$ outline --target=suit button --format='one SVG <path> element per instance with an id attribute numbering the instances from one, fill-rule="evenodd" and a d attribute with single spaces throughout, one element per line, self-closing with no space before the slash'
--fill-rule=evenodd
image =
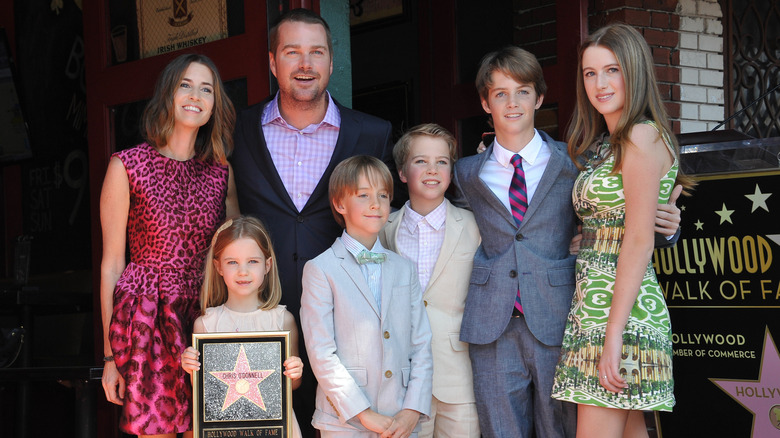
<path id="1" fill-rule="evenodd" d="M 525 238 L 524 237 L 522 234 L 519 233 L 515 236 L 515 240 L 517 241 L 521 241 Z"/>
<path id="2" fill-rule="evenodd" d="M 296 219 L 298 223 L 303 223 L 304 221 L 304 217 L 300 215 L 296 217 Z"/>
<path id="3" fill-rule="evenodd" d="M 515 270 L 511 270 L 509 273 L 510 278 L 516 278 L 517 276 L 517 272 Z"/>
<path id="4" fill-rule="evenodd" d="M 390 333 L 388 331 L 384 331 L 383 335 L 385 339 L 389 339 L 390 337 Z"/>
<path id="5" fill-rule="evenodd" d="M 392 371 L 388 370 L 385 373 L 385 377 L 387 378 L 391 378 L 393 374 Z"/>
<path id="6" fill-rule="evenodd" d="M 427 300 L 422 301 L 424 302 L 424 306 L 427 307 L 428 303 Z"/>

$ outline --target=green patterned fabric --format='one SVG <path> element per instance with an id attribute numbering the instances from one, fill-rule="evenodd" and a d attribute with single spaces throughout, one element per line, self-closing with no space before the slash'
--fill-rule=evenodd
<path id="1" fill-rule="evenodd" d="M 647 267 L 640 291 L 623 334 L 623 353 L 620 372 L 630 386 L 622 393 L 616 394 L 605 390 L 600 384 L 597 369 L 603 345 L 616 274 L 617 261 L 624 230 L 625 212 L 625 199 L 621 174 L 611 175 L 614 164 L 614 155 L 599 163 L 598 156 L 602 151 L 610 151 L 606 141 L 576 180 L 572 195 L 574 207 L 583 224 L 583 238 L 576 266 L 576 290 L 568 318 L 562 345 L 561 358 L 557 367 L 552 394 L 553 398 L 576 403 L 622 409 L 670 411 L 675 403 L 673 392 L 671 326 L 667 307 L 651 263 Z M 676 159 L 670 169 L 660 181 L 659 203 L 666 203 L 673 188 L 679 165 Z M 668 137 L 663 137 L 669 148 Z"/>

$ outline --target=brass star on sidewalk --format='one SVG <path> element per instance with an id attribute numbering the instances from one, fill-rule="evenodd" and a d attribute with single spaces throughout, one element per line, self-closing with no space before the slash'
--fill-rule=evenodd
<path id="1" fill-rule="evenodd" d="M 761 364 L 758 380 L 742 379 L 709 379 L 745 408 L 754 414 L 752 436 L 754 438 L 779 436 L 780 432 L 780 416 L 777 409 L 780 396 L 780 354 L 767 327 L 765 333 Z"/>
<path id="2" fill-rule="evenodd" d="M 266 409 L 262 395 L 259 389 L 258 384 L 264 380 L 274 372 L 274 370 L 252 370 L 249 364 L 243 344 L 241 344 L 240 351 L 233 371 L 213 371 L 209 373 L 229 386 L 222 408 L 223 412 L 242 397 L 244 397 L 265 411 Z"/>

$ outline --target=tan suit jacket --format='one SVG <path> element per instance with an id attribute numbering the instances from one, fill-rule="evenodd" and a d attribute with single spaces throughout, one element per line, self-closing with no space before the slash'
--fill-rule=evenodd
<path id="1" fill-rule="evenodd" d="M 428 284 L 423 294 L 424 303 L 432 329 L 432 340 L 431 345 L 434 363 L 433 378 L 433 395 L 439 400 L 445 403 L 474 403 L 472 370 L 468 352 L 468 344 L 460 341 L 460 330 L 466 297 L 468 291 L 474 255 L 480 243 L 480 236 L 473 214 L 469 211 L 455 207 L 446 200 L 447 206 L 445 228 L 445 238 Z M 407 207 L 390 214 L 388 222 L 379 235 L 380 241 L 385 248 L 397 252 L 397 234 Z"/>

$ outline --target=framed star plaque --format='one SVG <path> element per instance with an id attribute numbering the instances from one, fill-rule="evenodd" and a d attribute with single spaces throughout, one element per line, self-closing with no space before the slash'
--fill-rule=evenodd
<path id="1" fill-rule="evenodd" d="M 194 401 L 193 408 L 194 438 L 237 437 L 270 437 L 281 438 L 292 436 L 291 381 L 283 375 L 283 362 L 290 356 L 289 331 L 272 332 L 210 333 L 193 335 L 194 348 L 200 353 L 201 369 L 193 373 L 193 387 Z"/>

